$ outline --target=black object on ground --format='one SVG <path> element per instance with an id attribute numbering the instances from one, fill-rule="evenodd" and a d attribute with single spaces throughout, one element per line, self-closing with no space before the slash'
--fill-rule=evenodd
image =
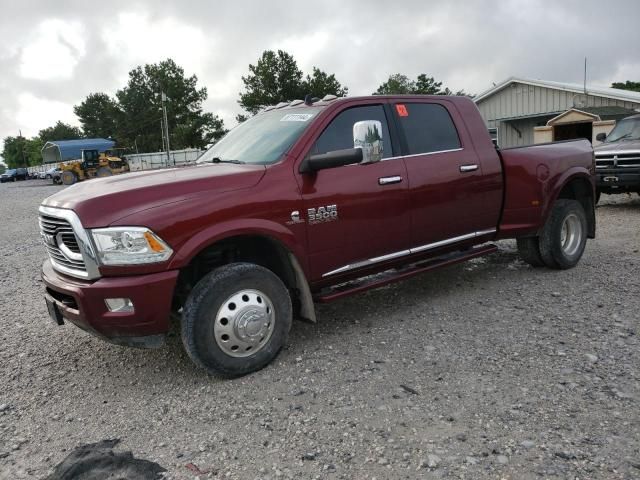
<path id="1" fill-rule="evenodd" d="M 99 442 L 80 446 L 71 452 L 60 464 L 56 466 L 52 474 L 43 480 L 111 480 L 116 479 L 139 480 L 155 480 L 161 478 L 160 473 L 167 471 L 156 463 L 147 460 L 135 458 L 131 451 L 114 452 L 113 448 L 119 443 L 121 439 L 107 439 Z"/>
<path id="2" fill-rule="evenodd" d="M 412 388 L 408 386 L 401 384 L 400 383 L 400 387 L 406 392 L 415 395 L 419 395 L 419 392 Z"/>

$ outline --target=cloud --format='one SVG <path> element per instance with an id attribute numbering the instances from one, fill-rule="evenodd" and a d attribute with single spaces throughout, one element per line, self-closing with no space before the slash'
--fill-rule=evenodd
<path id="1" fill-rule="evenodd" d="M 316 31 L 306 34 L 301 34 L 284 37 L 273 42 L 268 48 L 272 50 L 283 50 L 293 55 L 300 67 L 310 71 L 313 65 L 314 59 L 328 46 L 329 42 L 330 33 L 326 31 Z"/>
<path id="2" fill-rule="evenodd" d="M 53 19 L 43 21 L 37 26 L 33 39 L 22 49 L 19 71 L 20 75 L 24 78 L 44 80 L 57 79 L 69 79 L 73 77 L 75 68 L 79 61 L 85 55 L 84 30 L 80 22 Z"/>
<path id="3" fill-rule="evenodd" d="M 179 59 L 179 64 L 189 72 L 196 73 L 201 73 L 202 65 L 206 62 L 208 53 L 216 46 L 211 37 L 206 37 L 203 31 L 199 28 L 188 24 L 178 19 L 169 17 L 159 18 L 153 18 L 149 12 L 139 11 L 123 11 L 116 16 L 117 20 L 104 29 L 101 36 L 110 57 L 119 59 L 115 66 L 118 72 L 118 77 L 122 83 L 126 82 L 128 71 L 138 65 L 148 63 L 156 63 L 167 58 Z"/>
<path id="4" fill-rule="evenodd" d="M 23 0 L 5 3 L 0 21 L 3 38 L 0 48 L 0 138 L 17 132 L 18 127 L 31 134 L 59 119 L 76 123 L 71 108 L 91 92 L 102 91 L 112 95 L 125 84 L 128 71 L 140 64 L 153 63 L 171 56 L 190 75 L 195 74 L 210 93 L 204 108 L 221 115 L 229 127 L 240 108 L 236 102 L 250 63 L 255 63 L 265 49 L 283 48 L 293 54 L 306 75 L 313 65 L 334 74 L 349 89 L 350 95 L 368 95 L 392 73 L 403 73 L 413 77 L 425 72 L 453 90 L 477 93 L 512 75 L 581 83 L 585 56 L 589 57 L 589 84 L 607 86 L 613 81 L 640 80 L 640 60 L 638 56 L 640 1 L 620 0 L 603 11 L 603 4 L 595 0 L 508 0 L 497 2 L 485 0 L 439 2 L 424 0 L 393 2 L 386 0 L 329 0 L 313 5 L 293 0 L 213 2 L 206 0 L 185 0 L 179 3 L 144 0 L 114 0 L 110 2 Z"/>
<path id="5" fill-rule="evenodd" d="M 60 120 L 67 123 L 76 123 L 72 107 L 70 104 L 63 102 L 41 98 L 37 97 L 30 93 L 22 93 L 18 95 L 18 104 L 15 114 L 15 128 L 22 131 L 24 136 L 33 136 L 40 130 L 48 127 L 54 125 L 56 121 Z M 15 131 L 14 136 L 19 132 Z"/>

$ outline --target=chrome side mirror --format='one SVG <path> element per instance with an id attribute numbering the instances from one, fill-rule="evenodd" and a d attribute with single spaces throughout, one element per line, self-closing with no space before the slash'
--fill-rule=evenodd
<path id="1" fill-rule="evenodd" d="M 357 121 L 353 127 L 354 148 L 362 149 L 362 164 L 377 162 L 381 160 L 383 156 L 383 144 L 382 125 L 380 121 L 374 120 Z"/>

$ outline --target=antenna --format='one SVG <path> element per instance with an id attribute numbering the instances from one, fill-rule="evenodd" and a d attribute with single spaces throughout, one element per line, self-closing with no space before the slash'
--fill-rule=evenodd
<path id="1" fill-rule="evenodd" d="M 587 79 L 587 58 L 585 55 L 584 64 L 584 80 L 583 87 L 585 96 L 587 93 L 586 83 Z"/>

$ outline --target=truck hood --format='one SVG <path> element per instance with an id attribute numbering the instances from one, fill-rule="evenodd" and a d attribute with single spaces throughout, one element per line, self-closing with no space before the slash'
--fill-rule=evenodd
<path id="1" fill-rule="evenodd" d="M 623 140 L 615 142 L 609 143 L 604 143 L 595 147 L 593 151 L 597 154 L 606 154 L 625 153 L 640 152 L 640 140 Z"/>
<path id="2" fill-rule="evenodd" d="M 135 172 L 103 178 L 87 180 L 67 188 L 45 199 L 42 205 L 73 210 L 78 214 L 85 228 L 106 227 L 118 219 L 147 209 L 181 201 L 203 194 L 212 196 L 218 193 L 250 188 L 256 185 L 264 175 L 265 167 L 261 165 L 207 164 L 196 166 L 140 172 Z"/>

